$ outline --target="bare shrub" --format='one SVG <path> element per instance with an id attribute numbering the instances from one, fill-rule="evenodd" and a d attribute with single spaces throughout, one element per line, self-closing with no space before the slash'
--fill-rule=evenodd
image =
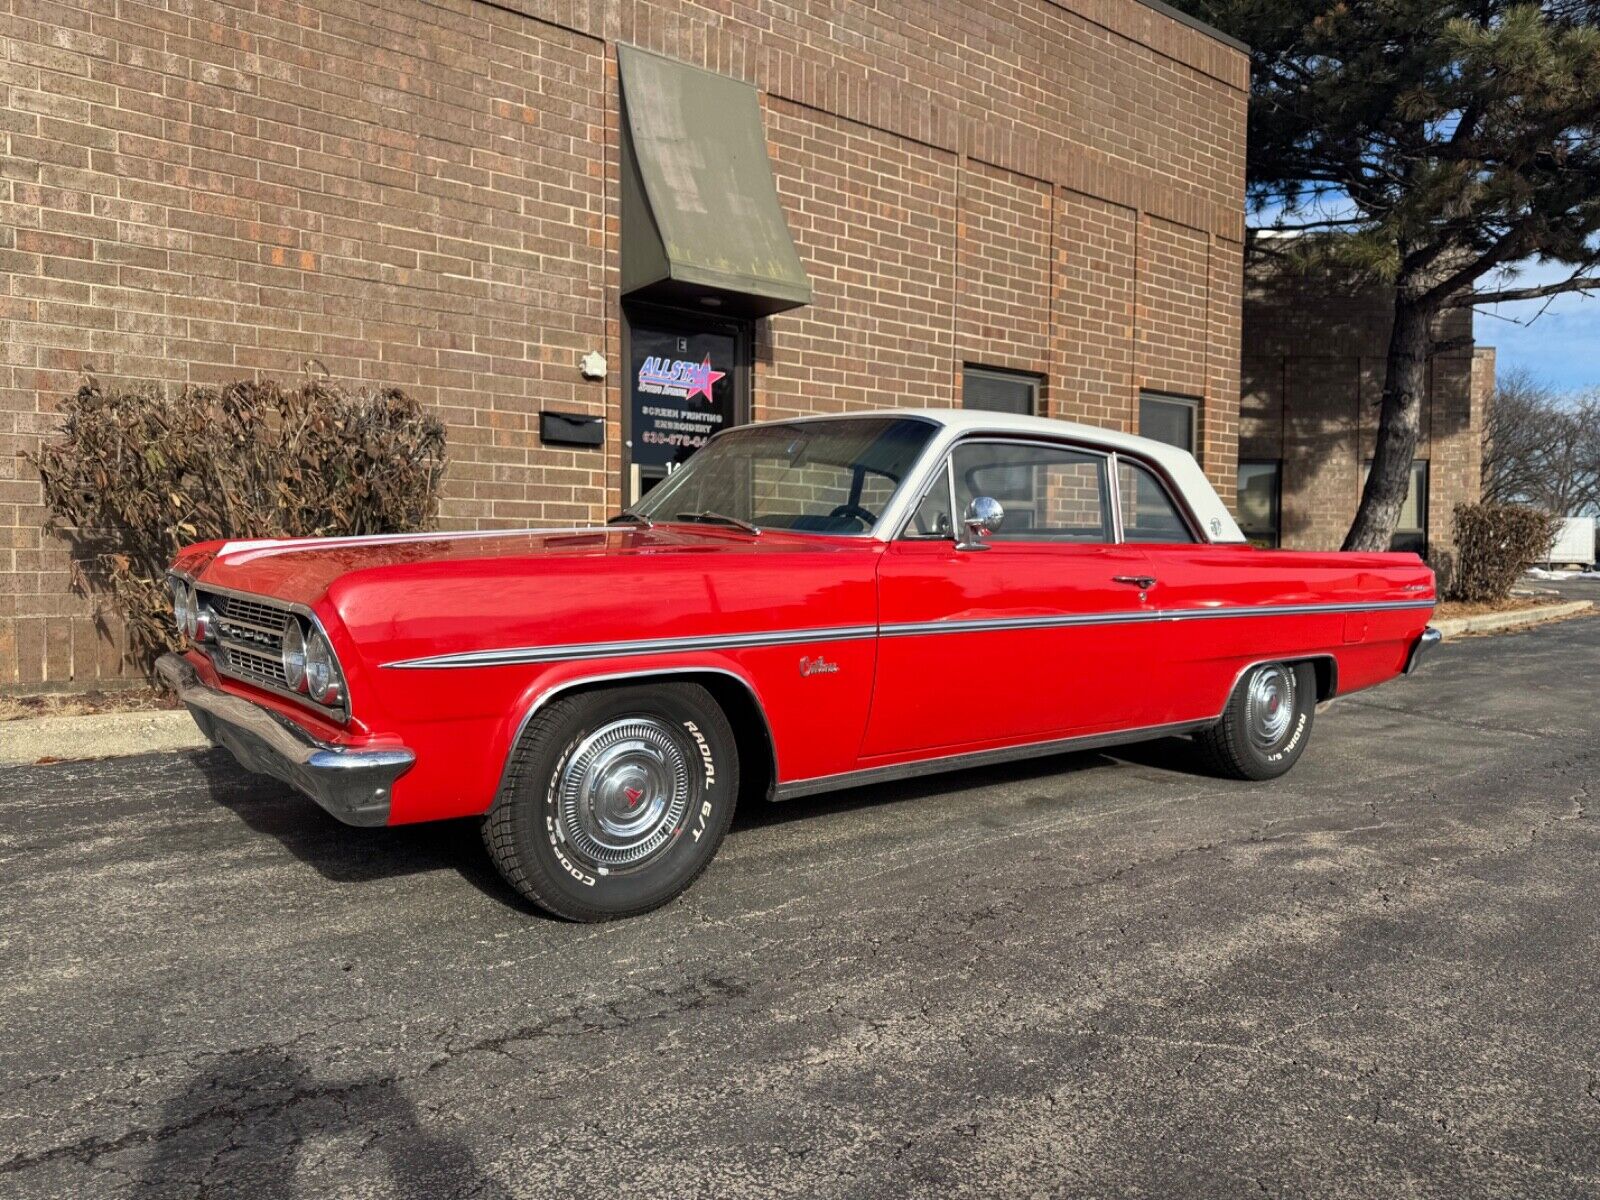
<path id="1" fill-rule="evenodd" d="M 415 531 L 433 526 L 445 459 L 444 425 L 398 389 L 350 393 L 330 382 L 311 378 L 296 386 L 251 382 L 165 394 L 152 388 L 104 389 L 91 377 L 62 405 L 62 434 L 31 460 L 43 480 L 46 504 L 78 546 L 77 584 L 84 590 L 106 594 L 127 623 L 132 645 L 147 667 L 158 653 L 174 645 L 165 572 L 179 548 L 193 542 L 232 537 L 297 537 Z"/>
<path id="2" fill-rule="evenodd" d="M 1539 559 L 1549 550 L 1557 531 L 1558 518 L 1546 511 L 1525 506 L 1487 503 L 1458 505 L 1454 511 L 1455 571 L 1449 598 L 1466 602 L 1493 602 L 1505 599 L 1527 565 Z"/>

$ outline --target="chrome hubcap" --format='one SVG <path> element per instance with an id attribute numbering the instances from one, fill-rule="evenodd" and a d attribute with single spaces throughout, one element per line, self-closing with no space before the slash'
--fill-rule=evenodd
<path id="1" fill-rule="evenodd" d="M 1294 716 L 1296 680 L 1292 671 L 1278 664 L 1269 664 L 1256 669 L 1249 681 L 1246 698 L 1246 722 L 1253 745 L 1264 750 L 1274 749 L 1289 733 Z"/>
<path id="2" fill-rule="evenodd" d="M 602 872 L 638 868 L 665 849 L 688 809 L 690 794 L 689 759 L 672 726 L 653 717 L 626 717 L 607 723 L 580 741 L 569 753 L 557 773 L 556 834 L 571 852 Z"/>

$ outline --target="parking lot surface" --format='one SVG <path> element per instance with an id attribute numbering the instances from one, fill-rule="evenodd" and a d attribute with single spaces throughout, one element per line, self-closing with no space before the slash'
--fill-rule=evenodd
<path id="1" fill-rule="evenodd" d="M 491 873 L 470 823 L 376 831 L 343 828 L 273 782 L 243 775 L 221 751 L 0 770 L 0 1195 L 15 1197 L 456 1197 L 1593 1196 L 1600 1192 L 1600 847 L 1590 786 L 1600 762 L 1600 619 L 1578 619 L 1505 636 L 1445 644 L 1420 675 L 1340 701 L 1319 716 L 1309 750 L 1291 777 L 1265 786 L 1219 782 L 1196 773 L 1183 742 L 1061 758 L 744 811 L 705 879 L 679 904 L 631 923 L 584 927 L 549 921 L 523 906 Z"/>

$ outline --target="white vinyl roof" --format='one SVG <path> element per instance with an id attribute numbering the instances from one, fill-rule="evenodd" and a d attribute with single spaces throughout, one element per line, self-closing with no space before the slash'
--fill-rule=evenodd
<path id="1" fill-rule="evenodd" d="M 902 409 L 888 408 L 825 416 L 810 416 L 777 423 L 898 416 L 929 420 L 943 427 L 943 433 L 928 447 L 927 456 L 942 455 L 949 444 L 960 438 L 988 433 L 1070 441 L 1091 448 L 1142 458 L 1157 466 L 1180 491 L 1206 538 L 1213 543 L 1243 543 L 1246 539 L 1192 455 L 1167 443 L 1090 425 L 1046 418 L 966 409 Z M 906 513 L 886 513 L 878 528 L 893 530 Z M 915 497 L 901 496 L 895 505 L 915 503 Z"/>

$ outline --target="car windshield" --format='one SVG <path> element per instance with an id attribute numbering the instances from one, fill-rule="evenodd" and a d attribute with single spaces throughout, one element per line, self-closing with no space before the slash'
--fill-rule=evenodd
<path id="1" fill-rule="evenodd" d="M 720 434 L 652 490 L 631 511 L 656 522 L 695 522 L 844 535 L 864 535 L 876 524 L 937 430 L 928 421 L 884 416 L 749 426 Z"/>

